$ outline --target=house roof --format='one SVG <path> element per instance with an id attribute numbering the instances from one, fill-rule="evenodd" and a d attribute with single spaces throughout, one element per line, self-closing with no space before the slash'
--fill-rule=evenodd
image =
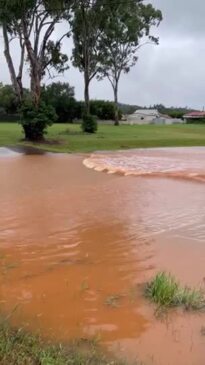
<path id="1" fill-rule="evenodd" d="M 159 113 L 160 118 L 171 119 L 173 118 L 169 116 L 170 115 L 160 113 L 160 115 Z"/>
<path id="2" fill-rule="evenodd" d="M 195 112 L 191 112 L 184 115 L 184 118 L 205 118 L 205 112 L 203 111 L 204 112 L 200 111 L 193 111 Z"/>
<path id="3" fill-rule="evenodd" d="M 139 114 L 143 115 L 142 114 L 146 116 L 154 116 L 159 115 L 159 114 L 158 110 L 152 109 L 140 109 L 136 110 L 134 114 Z"/>

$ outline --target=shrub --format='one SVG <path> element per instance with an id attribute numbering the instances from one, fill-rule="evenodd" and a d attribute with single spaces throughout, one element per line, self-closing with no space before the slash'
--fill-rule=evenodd
<path id="1" fill-rule="evenodd" d="M 205 118 L 196 118 L 192 119 L 188 119 L 186 120 L 187 124 L 205 124 Z"/>
<path id="2" fill-rule="evenodd" d="M 95 117 L 89 114 L 83 116 L 82 124 L 82 128 L 83 132 L 90 133 L 95 133 L 97 130 L 97 121 Z"/>
<path id="3" fill-rule="evenodd" d="M 179 282 L 171 275 L 164 272 L 160 272 L 162 273 L 158 273 L 152 281 L 146 285 L 145 291 L 145 295 L 149 298 L 155 303 L 162 307 L 181 306 L 185 307 L 186 309 L 190 309 L 194 310 L 201 309 L 205 307 L 205 299 L 204 295 L 201 290 L 180 287 Z"/>
<path id="4" fill-rule="evenodd" d="M 33 104 L 32 100 L 25 100 L 21 108 L 21 119 L 20 124 L 22 125 L 25 135 L 25 140 L 36 141 L 43 140 L 46 133 L 46 128 L 54 123 L 56 119 L 56 114 L 54 109 L 51 105 L 47 105 L 43 102 L 37 107 Z"/>

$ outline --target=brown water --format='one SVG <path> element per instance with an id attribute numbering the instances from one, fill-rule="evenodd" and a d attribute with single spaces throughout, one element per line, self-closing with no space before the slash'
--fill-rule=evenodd
<path id="1" fill-rule="evenodd" d="M 205 324 L 205 313 L 184 313 L 180 311 L 173 311 L 165 318 L 156 318 L 155 308 L 143 299 L 141 285 L 152 277 L 158 270 L 167 270 L 177 276 L 182 282 L 204 287 L 205 267 L 205 184 L 189 180 L 191 171 L 196 174 L 196 165 L 189 164 L 191 158 L 197 161 L 197 175 L 204 176 L 205 149 L 193 149 L 193 157 L 190 149 L 175 151 L 167 150 L 153 150 L 151 167 L 154 162 L 165 176 L 154 178 L 113 175 L 103 174 L 83 167 L 84 156 L 50 155 L 2 155 L 0 161 L 0 307 L 7 315 L 13 311 L 12 322 L 18 325 L 23 325 L 48 337 L 64 341 L 77 337 L 95 336 L 100 339 L 103 345 L 119 357 L 134 360 L 138 358 L 147 364 L 162 365 L 205 365 L 205 338 L 201 333 L 201 329 Z M 160 152 L 162 160 L 168 152 L 167 170 L 177 158 L 181 166 L 188 166 L 184 172 L 184 179 L 188 169 L 188 180 L 168 179 L 164 166 L 160 166 Z M 133 151 L 121 155 L 119 162 L 130 171 L 129 163 L 125 162 L 128 155 L 135 161 L 144 153 Z M 120 296 L 116 307 L 109 304 L 115 295 Z M 117 157 L 115 153 L 105 156 L 109 162 Z M 156 152 L 157 162 L 152 160 Z M 98 155 L 91 158 L 101 159 Z"/>

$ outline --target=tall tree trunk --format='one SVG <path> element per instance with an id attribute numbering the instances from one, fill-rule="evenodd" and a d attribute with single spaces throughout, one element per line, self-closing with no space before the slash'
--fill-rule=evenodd
<path id="1" fill-rule="evenodd" d="M 26 24 L 24 19 L 23 24 L 23 29 L 25 46 L 27 51 L 28 57 L 30 63 L 31 83 L 31 90 L 35 106 L 38 107 L 40 102 L 41 90 L 41 72 L 40 68 L 39 61 L 36 57 L 36 56 L 32 47 L 31 41 L 30 41 Z"/>
<path id="2" fill-rule="evenodd" d="M 34 103 L 35 106 L 38 107 L 40 102 L 41 94 L 41 79 L 38 74 L 38 71 L 36 70 L 36 66 L 33 67 L 35 68 L 31 67 L 31 83 L 30 85 L 32 96 Z"/>
<path id="3" fill-rule="evenodd" d="M 115 121 L 114 125 L 117 126 L 119 126 L 119 116 L 118 101 L 118 83 L 117 81 L 113 89 L 114 91 L 114 95 L 115 111 Z"/>
<path id="4" fill-rule="evenodd" d="M 18 78 L 17 78 L 13 62 L 10 51 L 10 47 L 7 29 L 7 26 L 4 22 L 2 28 L 3 28 L 4 48 L 4 53 L 8 67 L 10 75 L 11 81 L 13 87 L 17 98 L 19 103 L 21 103 L 23 94 L 23 91 L 22 80 L 20 80 L 20 76 L 22 75 L 18 75 Z"/>
<path id="5" fill-rule="evenodd" d="M 22 81 L 24 65 L 25 53 L 25 47 L 24 43 L 21 42 L 20 44 L 21 46 L 21 58 L 20 62 L 19 69 L 17 77 L 17 81 L 19 86 L 21 97 L 22 100 L 23 98 L 23 85 Z"/>
<path id="6" fill-rule="evenodd" d="M 90 106 L 89 89 L 89 81 L 90 83 L 88 74 L 85 69 L 84 78 L 84 85 L 85 83 L 84 91 L 85 107 L 85 111 L 88 116 L 90 113 Z"/>
<path id="7" fill-rule="evenodd" d="M 90 58 L 89 54 L 90 40 L 89 22 L 87 16 L 86 9 L 86 3 L 81 2 L 81 6 L 82 18 L 83 19 L 82 24 L 84 35 L 84 43 L 83 47 L 84 59 L 84 90 L 85 110 L 85 114 L 88 115 L 90 114 L 90 107 L 89 92 L 90 74 L 89 76 L 90 64 Z"/>

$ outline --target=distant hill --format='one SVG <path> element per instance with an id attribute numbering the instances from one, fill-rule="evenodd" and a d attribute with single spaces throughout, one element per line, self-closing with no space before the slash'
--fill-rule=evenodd
<path id="1" fill-rule="evenodd" d="M 120 109 L 123 112 L 121 113 L 125 115 L 129 114 L 133 114 L 137 109 L 141 109 L 141 107 L 136 105 L 132 105 L 120 103 L 118 105 Z"/>

